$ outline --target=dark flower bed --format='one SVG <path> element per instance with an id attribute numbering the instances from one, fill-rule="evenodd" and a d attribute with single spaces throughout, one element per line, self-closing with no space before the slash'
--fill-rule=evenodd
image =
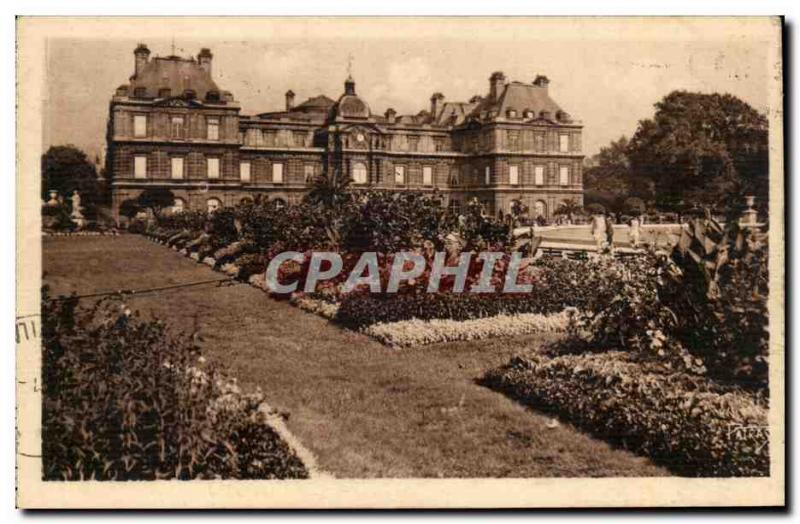
<path id="1" fill-rule="evenodd" d="M 170 336 L 161 323 L 141 320 L 127 310 L 100 303 L 90 309 L 78 309 L 76 299 L 50 301 L 45 293 L 42 306 L 43 362 L 43 411 L 42 418 L 43 478 L 47 480 L 130 480 L 235 478 L 240 479 L 308 478 L 308 471 L 291 449 L 265 421 L 262 394 L 245 394 L 216 367 L 205 363 L 188 338 Z"/>
<path id="2" fill-rule="evenodd" d="M 486 374 L 481 383 L 538 409 L 549 412 L 593 434 L 644 455 L 683 476 L 769 476 L 769 458 L 766 401 L 741 390 L 719 386 L 703 377 L 661 369 L 657 366 L 634 361 L 630 354 L 619 352 L 601 353 L 550 357 L 538 355 L 528 359 L 516 357 L 508 364 Z"/>

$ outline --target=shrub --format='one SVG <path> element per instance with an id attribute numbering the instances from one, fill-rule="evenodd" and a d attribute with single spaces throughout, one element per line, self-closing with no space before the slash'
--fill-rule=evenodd
<path id="1" fill-rule="evenodd" d="M 273 429 L 265 424 L 261 393 L 245 394 L 217 368 L 205 363 L 186 338 L 172 338 L 161 323 L 141 321 L 127 309 L 115 310 L 101 302 L 92 308 L 79 310 L 75 298 L 51 302 L 44 291 L 42 310 L 43 364 L 43 412 L 42 417 L 43 479 L 48 480 L 130 480 L 240 478 L 306 478 L 308 474 L 304 466 Z"/>
<path id="2" fill-rule="evenodd" d="M 541 355 L 526 359 L 515 357 L 508 365 L 490 371 L 481 382 L 522 402 L 553 413 L 596 436 L 611 440 L 668 467 L 679 474 L 689 476 L 769 476 L 767 418 L 768 410 L 765 402 L 745 392 L 720 386 L 703 378 L 681 373 L 664 374 L 661 370 L 633 361 L 629 354 L 618 352 L 585 355 L 566 355 L 550 358 Z"/>
<path id="3" fill-rule="evenodd" d="M 239 267 L 239 272 L 237 276 L 240 279 L 247 281 L 252 275 L 265 273 L 267 264 L 264 256 L 256 253 L 247 253 L 237 258 L 234 263 Z"/>

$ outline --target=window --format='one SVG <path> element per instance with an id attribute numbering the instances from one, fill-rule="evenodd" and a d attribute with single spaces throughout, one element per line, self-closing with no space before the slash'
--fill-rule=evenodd
<path id="1" fill-rule="evenodd" d="M 296 131 L 292 133 L 292 138 L 294 146 L 299 147 L 305 147 L 307 134 L 301 131 Z"/>
<path id="2" fill-rule="evenodd" d="M 544 133 L 540 132 L 536 132 L 534 136 L 534 147 L 536 151 L 543 152 L 545 149 L 545 137 Z"/>
<path id="3" fill-rule="evenodd" d="M 147 172 L 147 157 L 142 155 L 134 157 L 134 178 L 146 178 Z"/>
<path id="4" fill-rule="evenodd" d="M 217 198 L 211 198 L 207 200 L 207 209 L 208 213 L 212 213 L 216 211 L 222 207 L 222 205 L 221 201 Z"/>
<path id="5" fill-rule="evenodd" d="M 540 186 L 544 185 L 544 166 L 538 165 L 534 167 L 534 176 L 535 180 L 534 181 L 535 185 Z"/>
<path id="6" fill-rule="evenodd" d="M 520 137 L 518 131 L 508 131 L 508 149 L 515 151 L 519 150 L 520 146 Z"/>
<path id="7" fill-rule="evenodd" d="M 446 143 L 444 138 L 442 137 L 435 137 L 434 139 L 435 151 L 439 152 L 446 151 Z"/>
<path id="8" fill-rule="evenodd" d="M 210 179 L 215 179 L 219 178 L 220 174 L 219 169 L 220 162 L 219 158 L 207 158 L 207 177 Z"/>
<path id="9" fill-rule="evenodd" d="M 489 165 L 485 166 L 484 175 L 484 182 L 487 186 L 491 184 L 491 169 Z"/>
<path id="10" fill-rule="evenodd" d="M 561 186 L 565 186 L 569 185 L 569 166 L 559 166 L 559 182 Z"/>
<path id="11" fill-rule="evenodd" d="M 405 184 L 405 166 L 399 165 L 394 167 L 395 180 L 395 184 Z"/>
<path id="12" fill-rule="evenodd" d="M 534 203 L 534 213 L 533 211 L 534 218 L 542 217 L 546 217 L 546 205 L 543 201 L 539 200 Z"/>
<path id="13" fill-rule="evenodd" d="M 432 167 L 430 166 L 423 166 L 423 185 L 427 186 L 431 186 L 433 182 L 432 180 L 433 172 Z"/>
<path id="14" fill-rule="evenodd" d="M 134 137 L 143 137 L 147 136 L 147 119 L 146 115 L 134 115 Z"/>
<path id="15" fill-rule="evenodd" d="M 315 169 L 313 164 L 305 164 L 304 167 L 304 180 L 308 183 L 313 181 L 315 177 Z"/>
<path id="16" fill-rule="evenodd" d="M 242 182 L 250 182 L 251 178 L 251 166 L 250 162 L 240 162 L 240 178 Z"/>
<path id="17" fill-rule="evenodd" d="M 207 122 L 207 138 L 210 140 L 219 140 L 219 118 L 209 118 Z"/>
<path id="18" fill-rule="evenodd" d="M 186 210 L 185 209 L 185 202 L 183 199 L 179 198 L 175 198 L 173 203 L 172 210 L 173 213 L 181 213 Z"/>
<path id="19" fill-rule="evenodd" d="M 273 163 L 272 166 L 272 183 L 283 183 L 283 164 L 279 163 Z"/>
<path id="20" fill-rule="evenodd" d="M 352 176 L 354 183 L 359 184 L 367 184 L 367 169 L 366 165 L 360 162 L 353 163 L 352 172 Z"/>
<path id="21" fill-rule="evenodd" d="M 507 114 L 508 118 L 516 118 L 517 116 L 517 111 L 513 109 L 508 109 Z"/>
<path id="22" fill-rule="evenodd" d="M 519 166 L 515 165 L 511 165 L 509 168 L 509 185 L 519 185 Z"/>
<path id="23" fill-rule="evenodd" d="M 569 150 L 569 135 L 565 134 L 560 134 L 559 137 L 559 152 L 568 152 Z"/>
<path id="24" fill-rule="evenodd" d="M 171 157 L 171 178 L 176 179 L 182 179 L 184 175 L 184 157 Z"/>
<path id="25" fill-rule="evenodd" d="M 184 138 L 184 118 L 181 116 L 173 116 L 171 119 L 171 136 L 174 138 Z"/>
<path id="26" fill-rule="evenodd" d="M 419 145 L 419 136 L 414 135 L 410 135 L 408 138 L 408 142 L 409 150 L 413 152 L 418 151 Z"/>

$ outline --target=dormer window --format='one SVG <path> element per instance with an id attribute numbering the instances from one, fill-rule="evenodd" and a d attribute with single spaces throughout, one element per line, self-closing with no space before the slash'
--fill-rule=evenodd
<path id="1" fill-rule="evenodd" d="M 217 91 L 208 91 L 206 95 L 206 100 L 209 102 L 219 102 L 220 100 L 220 93 Z"/>
<path id="2" fill-rule="evenodd" d="M 136 87 L 134 90 L 134 97 L 139 98 L 144 98 L 146 95 L 146 88 L 144 87 Z"/>
<path id="3" fill-rule="evenodd" d="M 528 119 L 534 118 L 534 112 L 530 110 L 525 110 L 524 115 L 525 118 Z"/>
<path id="4" fill-rule="evenodd" d="M 544 110 L 540 112 L 540 118 L 548 120 L 551 118 L 551 115 L 549 111 L 546 111 Z"/>
<path id="5" fill-rule="evenodd" d="M 507 112 L 507 117 L 510 118 L 516 118 L 517 116 L 517 111 L 514 109 L 508 109 Z"/>
<path id="6" fill-rule="evenodd" d="M 186 90 L 185 90 L 183 95 L 187 100 L 191 100 L 195 98 L 196 97 L 196 93 L 194 90 L 188 89 Z"/>
<path id="7" fill-rule="evenodd" d="M 169 88 L 160 88 L 158 93 L 158 97 L 161 98 L 167 98 L 171 96 L 171 89 Z"/>

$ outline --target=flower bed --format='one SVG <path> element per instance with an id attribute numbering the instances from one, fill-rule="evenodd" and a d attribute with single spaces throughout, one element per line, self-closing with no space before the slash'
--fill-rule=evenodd
<path id="1" fill-rule="evenodd" d="M 769 474 L 769 461 L 766 401 L 743 391 L 719 386 L 705 378 L 683 373 L 668 373 L 657 367 L 633 361 L 628 353 L 608 352 L 599 354 L 565 355 L 555 357 L 537 356 L 527 359 L 515 357 L 509 364 L 489 372 L 482 380 L 485 385 L 541 410 L 550 411 L 599 437 L 610 439 L 639 453 L 649 456 L 680 474 L 690 476 L 764 476 Z"/>
<path id="2" fill-rule="evenodd" d="M 188 337 L 172 338 L 161 323 L 141 321 L 124 309 L 116 310 L 102 304 L 86 310 L 77 310 L 77 299 L 50 300 L 44 295 L 42 311 L 43 362 L 43 400 L 42 439 L 43 477 L 47 480 L 111 480 L 308 478 L 309 471 L 293 450 L 267 422 L 270 415 L 260 392 L 245 393 L 218 368 L 205 362 Z"/>
<path id="3" fill-rule="evenodd" d="M 478 340 L 494 337 L 523 335 L 539 332 L 563 332 L 567 329 L 570 317 L 567 312 L 550 315 L 533 314 L 501 315 L 485 318 L 459 321 L 446 319 L 422 320 L 417 319 L 388 323 L 378 323 L 364 327 L 361 331 L 387 345 L 402 347 L 431 344 L 440 342 Z"/>
<path id="4" fill-rule="evenodd" d="M 318 315 L 329 320 L 333 320 L 335 317 L 339 307 L 338 304 L 323 300 L 316 299 L 298 294 L 293 294 L 290 299 L 291 304 L 304 310 Z"/>

